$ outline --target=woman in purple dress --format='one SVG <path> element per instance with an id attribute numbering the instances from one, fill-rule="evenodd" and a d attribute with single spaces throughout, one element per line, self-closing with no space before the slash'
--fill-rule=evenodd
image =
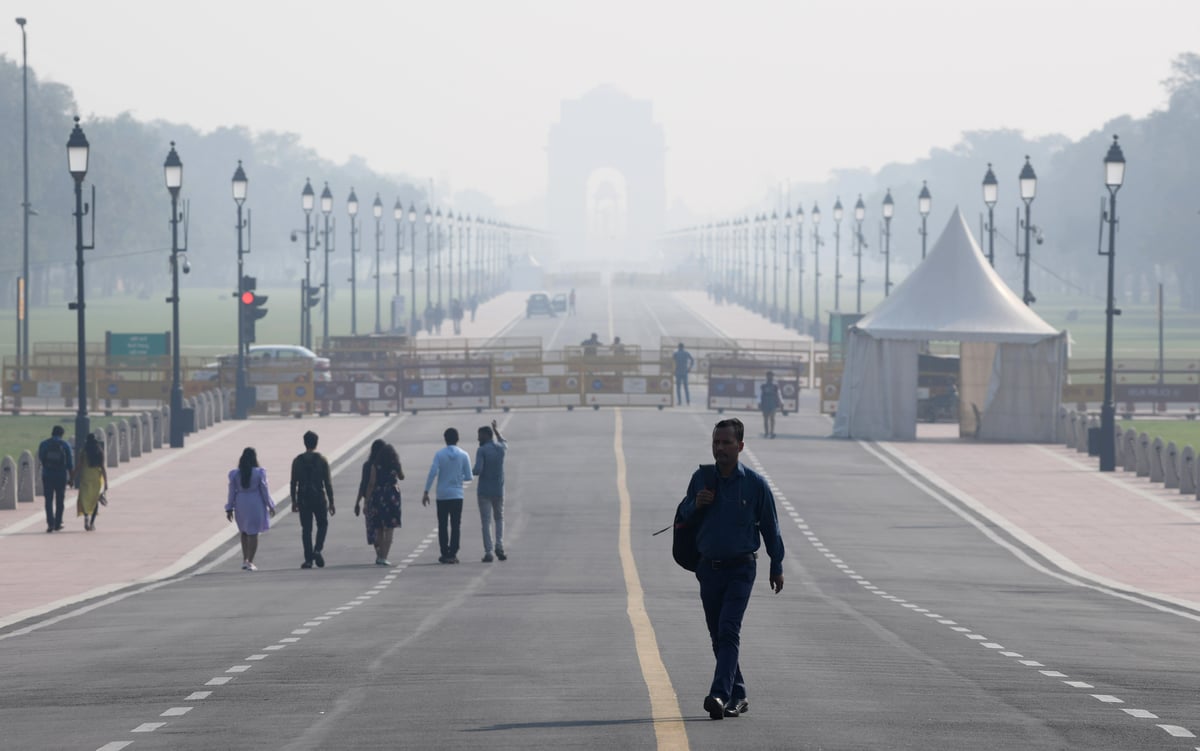
<path id="1" fill-rule="evenodd" d="M 232 522 L 236 519 L 239 530 L 244 559 L 242 570 L 257 571 L 254 561 L 258 543 L 257 535 L 269 529 L 269 517 L 275 516 L 275 505 L 270 495 L 266 473 L 259 466 L 255 449 L 248 447 L 242 453 L 237 469 L 230 471 L 228 478 L 228 498 L 225 507 L 227 519 Z"/>

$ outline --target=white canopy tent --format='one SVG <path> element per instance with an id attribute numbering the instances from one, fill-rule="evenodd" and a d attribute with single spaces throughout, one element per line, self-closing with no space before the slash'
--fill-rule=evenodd
<path id="1" fill-rule="evenodd" d="M 875 440 L 913 439 L 916 435 L 918 391 L 918 355 L 927 341 L 956 341 L 960 343 L 959 396 L 960 433 L 990 440 L 1054 442 L 1067 358 L 1067 337 L 1047 324 L 1011 290 L 988 263 L 971 234 L 961 211 L 956 211 L 928 256 L 883 303 L 852 327 L 846 341 L 844 370 L 833 433 L 835 437 Z"/>

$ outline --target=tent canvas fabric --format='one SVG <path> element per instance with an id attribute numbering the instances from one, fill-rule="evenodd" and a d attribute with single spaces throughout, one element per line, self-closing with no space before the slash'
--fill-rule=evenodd
<path id="1" fill-rule="evenodd" d="M 906 440 L 916 436 L 918 356 L 926 341 L 960 341 L 960 413 L 964 432 L 984 439 L 1038 442 L 1055 441 L 1067 353 L 1066 335 L 1047 324 L 1011 290 L 987 262 L 957 209 L 926 259 L 886 299 L 849 331 L 841 390 L 834 427 L 835 437 L 875 440 Z"/>

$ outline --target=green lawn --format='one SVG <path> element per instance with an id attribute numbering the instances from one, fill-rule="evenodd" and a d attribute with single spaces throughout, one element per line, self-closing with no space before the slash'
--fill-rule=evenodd
<path id="1" fill-rule="evenodd" d="M 1145 420 L 1120 420 L 1119 424 L 1123 431 L 1132 428 L 1140 432 L 1144 431 L 1149 435 L 1152 441 L 1156 437 L 1161 437 L 1165 443 L 1174 441 L 1179 449 L 1189 444 L 1195 448 L 1200 448 L 1200 422 L 1189 420 L 1172 420 L 1168 419 L 1156 420 L 1149 419 Z"/>
<path id="2" fill-rule="evenodd" d="M 70 441 L 74 431 L 74 415 L 50 416 L 26 416 L 0 415 L 0 456 L 10 456 L 17 459 L 22 451 L 27 450 L 35 453 L 41 441 L 49 437 L 52 427 L 56 424 L 62 424 L 67 433 L 66 438 Z"/>

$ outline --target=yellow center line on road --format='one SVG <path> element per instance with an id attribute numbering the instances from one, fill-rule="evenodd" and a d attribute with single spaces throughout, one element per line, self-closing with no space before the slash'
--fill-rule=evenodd
<path id="1" fill-rule="evenodd" d="M 689 747 L 677 697 L 661 656 L 653 626 L 645 609 L 644 594 L 631 547 L 631 498 L 627 484 L 627 473 L 622 441 L 623 421 L 621 408 L 616 408 L 615 413 L 614 446 L 619 502 L 619 552 L 627 594 L 627 612 L 634 632 L 635 644 L 642 674 L 649 692 L 651 715 L 659 750 L 686 751 Z"/>

